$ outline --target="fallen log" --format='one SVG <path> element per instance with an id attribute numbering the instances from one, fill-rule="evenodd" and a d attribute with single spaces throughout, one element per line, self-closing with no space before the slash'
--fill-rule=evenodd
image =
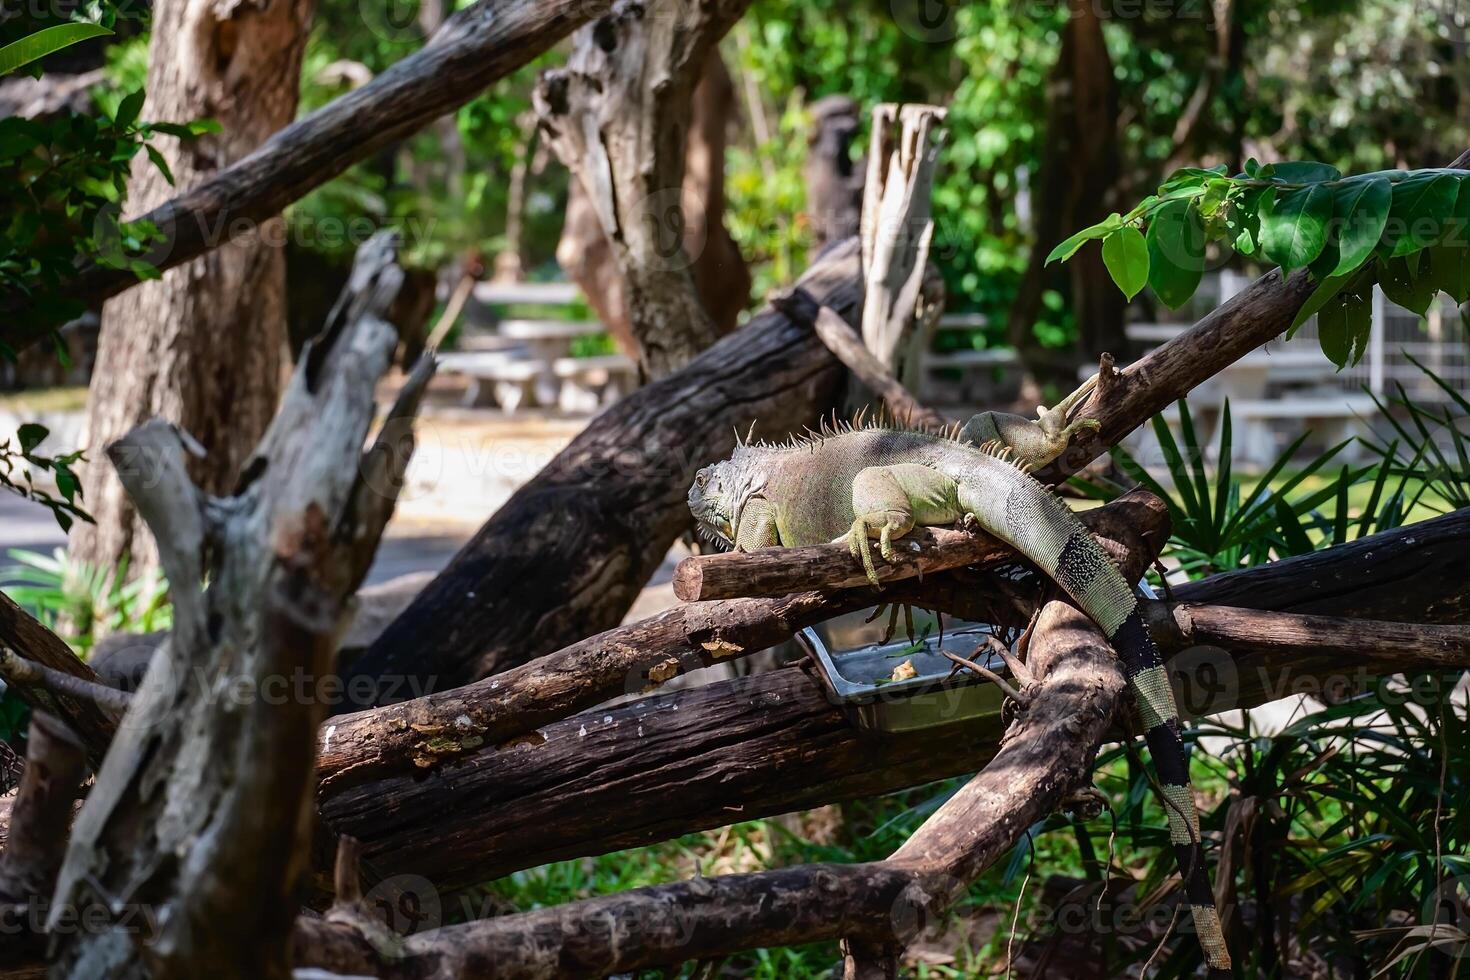
<path id="1" fill-rule="evenodd" d="M 892 791 L 974 770 L 1002 734 L 997 720 L 989 717 L 895 737 L 859 731 L 801 670 L 788 669 L 586 712 L 549 724 L 503 748 L 483 748 L 426 772 L 414 771 L 353 785 L 322 787 L 319 809 L 331 830 L 361 838 L 369 867 L 377 875 L 412 870 L 447 891 L 549 861 L 611 851 L 749 819 Z M 1219 598 L 1237 607 L 1311 601 L 1330 582 L 1336 612 L 1377 614 L 1375 602 L 1394 607 L 1401 618 L 1415 618 L 1414 601 L 1427 619 L 1436 608 L 1461 608 L 1468 601 L 1470 512 L 1457 513 L 1265 568 L 1223 574 L 1175 590 L 1177 597 L 1204 604 Z M 1246 655 L 1228 707 L 1265 703 L 1312 681 L 1342 675 L 1343 659 L 1335 655 L 1314 663 L 1310 647 L 1261 663 Z M 1364 563 L 1364 552 L 1383 555 L 1384 570 L 1402 596 L 1390 603 L 1381 600 L 1375 560 Z M 1357 665 L 1371 675 L 1403 670 L 1400 657 L 1377 663 L 1366 649 Z M 1213 664 L 1236 662 L 1221 651 L 1207 651 Z M 1237 582 L 1253 579 L 1262 591 L 1244 594 Z M 1192 709 L 1191 691 L 1180 690 L 1181 708 Z"/>
<path id="2" fill-rule="evenodd" d="M 922 924 L 943 912 L 977 877 L 1088 776 L 1094 754 L 1109 726 L 1124 685 L 1123 671 L 1095 626 L 1073 607 L 1052 601 L 1039 616 L 1031 648 L 1030 708 L 1008 734 L 991 764 L 945 804 L 888 861 L 850 866 L 813 865 L 650 887 L 540 910 L 492 918 L 412 936 L 390 955 L 352 936 L 353 914 L 328 913 L 329 924 L 299 922 L 296 947 L 300 964 L 382 977 L 457 976 L 493 971 L 497 977 L 600 976 L 727 955 L 747 949 L 844 937 L 849 945 L 892 950 L 914 936 Z M 1129 574 L 1138 575 L 1155 553 L 1138 549 L 1125 564 Z M 351 882 L 338 890 L 355 896 L 359 889 Z M 340 851 L 336 878 L 343 879 Z"/>
<path id="3" fill-rule="evenodd" d="M 775 310 L 766 310 L 669 377 L 643 387 L 598 416 L 560 454 L 498 510 L 428 586 L 353 665 L 346 686 L 356 691 L 364 680 L 412 678 L 420 691 L 447 689 L 517 665 L 618 624 L 677 536 L 690 525 L 685 493 L 699 467 L 732 451 L 736 429 L 759 419 L 757 431 L 778 435 L 816 417 L 830 401 L 839 377 L 838 366 L 808 329 Z M 818 260 L 800 282 L 822 302 L 855 319 L 861 294 L 856 242 L 848 242 Z M 355 700 L 348 710 L 387 700 L 385 689 L 371 701 Z"/>
<path id="4" fill-rule="evenodd" d="M 648 619 L 605 632 L 473 684 L 376 709 L 340 716 L 322 730 L 318 775 L 326 792 L 387 775 L 426 769 L 457 756 L 502 743 L 571 714 L 622 695 L 648 691 L 682 673 L 766 649 L 790 638 L 796 631 L 841 614 L 886 602 L 900 601 L 978 618 L 979 610 L 961 607 L 969 596 L 957 593 L 957 583 L 935 578 L 897 590 L 868 588 L 859 563 L 838 545 L 843 561 L 856 566 L 860 588 L 838 588 L 822 578 L 820 566 L 803 564 L 801 553 L 821 549 L 787 549 L 795 568 L 818 569 L 805 583 L 808 590 L 778 597 L 699 602 L 675 607 Z M 1018 558 L 1010 548 L 960 532 L 940 531 L 920 538 L 927 546 L 925 572 L 962 565 L 977 554 L 995 563 Z M 1163 520 L 1160 502 L 1140 491 L 1081 515 L 1083 522 L 1106 540 L 1119 541 L 1125 529 Z M 764 554 L 730 556 L 755 561 Z"/>
<path id="5" fill-rule="evenodd" d="M 85 685 L 101 685 L 98 676 L 63 640 L 4 594 L 0 592 L 0 644 L 10 648 L 16 657 L 32 662 L 39 667 L 71 677 Z M 116 727 L 116 720 L 112 713 L 88 697 L 56 692 L 33 681 L 28 683 L 17 676 L 13 685 L 17 694 L 35 710 L 52 714 L 79 738 L 86 747 L 89 760 L 93 766 L 99 766 Z"/>

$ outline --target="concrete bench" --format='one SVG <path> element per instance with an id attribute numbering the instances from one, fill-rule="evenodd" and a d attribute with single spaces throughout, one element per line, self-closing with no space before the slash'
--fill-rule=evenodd
<path id="1" fill-rule="evenodd" d="M 546 362 L 533 356 L 524 347 L 506 350 L 450 352 L 440 355 L 441 370 L 464 375 L 470 380 L 462 402 L 467 408 L 484 405 L 487 385 L 495 403 L 509 414 L 524 404 L 536 402 L 556 403 L 558 383 Z"/>
<path id="2" fill-rule="evenodd" d="M 613 354 L 579 358 L 575 357 L 558 358 L 552 364 L 552 372 L 561 382 L 556 403 L 562 410 L 569 413 L 593 411 L 612 403 L 632 389 L 637 378 L 637 365 L 631 358 L 621 354 Z"/>

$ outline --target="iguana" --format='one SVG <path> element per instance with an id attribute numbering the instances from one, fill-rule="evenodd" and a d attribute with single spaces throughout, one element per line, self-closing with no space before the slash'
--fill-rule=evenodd
<path id="1" fill-rule="evenodd" d="M 1141 617 L 1133 589 L 1071 510 L 1026 472 L 1052 459 L 1064 448 L 1047 432 L 1040 439 L 1004 419 L 1037 425 L 1017 416 L 1003 417 L 999 433 L 985 433 L 995 417 L 978 416 L 964 429 L 928 433 L 859 422 L 796 438 L 783 445 L 741 443 L 730 458 L 699 470 L 687 500 L 704 536 L 743 551 L 775 546 L 803 546 L 844 539 L 878 585 L 869 539 L 876 537 L 884 559 L 898 560 L 893 541 L 917 526 L 945 525 L 968 520 L 1008 543 L 1055 581 L 1104 632 L 1122 660 L 1146 733 L 1146 742 L 1160 778 L 1170 831 L 1196 928 L 1212 978 L 1230 977 L 1230 965 L 1206 867 L 1173 693 L 1157 649 Z M 1008 428 L 1026 442 L 1020 449 L 997 441 Z M 962 440 L 966 431 L 993 435 L 984 447 Z"/>

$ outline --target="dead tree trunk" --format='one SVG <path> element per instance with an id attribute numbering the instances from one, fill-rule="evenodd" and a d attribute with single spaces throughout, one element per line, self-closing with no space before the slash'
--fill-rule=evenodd
<path id="1" fill-rule="evenodd" d="M 919 361 L 943 302 L 922 295 L 933 228 L 931 190 L 934 170 L 942 142 L 945 110 L 935 106 L 882 104 L 874 108 L 861 225 L 865 295 L 861 332 L 863 343 L 894 377 L 914 391 L 917 386 Z M 929 299 L 930 316 L 920 316 L 921 299 Z"/>
<path id="2" fill-rule="evenodd" d="M 748 0 L 691 5 L 678 0 L 618 0 L 611 13 L 577 33 L 567 67 L 544 72 L 533 96 L 549 145 L 576 178 L 620 276 L 621 303 L 606 294 L 609 278 L 596 261 L 584 270 L 580 259 L 569 264 L 574 278 L 586 278 L 616 333 L 621 327 L 620 306 L 645 377 L 663 378 L 716 340 L 720 331 L 695 286 L 694 264 L 707 249 L 726 250 L 729 236 L 709 235 L 719 223 L 719 210 L 700 209 L 710 221 L 687 220 L 686 141 L 690 132 L 692 99 L 703 70 L 711 87 L 722 83 L 726 102 L 733 100 L 728 77 L 714 52 L 716 42 L 747 6 Z M 694 173 L 696 186 L 704 177 L 706 202 L 719 205 L 723 184 L 710 178 L 722 168 L 722 156 L 709 155 Z M 735 261 L 722 275 L 739 277 L 744 267 L 731 247 L 727 256 L 713 251 L 708 262 Z M 583 248 L 591 234 L 583 217 L 572 228 Z M 722 126 L 723 120 L 708 117 L 706 126 Z M 721 278 L 706 276 L 706 286 L 712 288 Z M 709 149 L 724 148 L 723 134 Z"/>
<path id="3" fill-rule="evenodd" d="M 860 109 L 856 101 L 846 96 L 832 95 L 819 100 L 809 107 L 811 119 L 804 175 L 807 196 L 806 215 L 812 237 L 813 254 L 817 254 L 829 244 L 859 234 L 864 178 L 851 154 L 851 146 L 860 128 Z"/>
<path id="4" fill-rule="evenodd" d="M 182 426 L 210 450 L 207 456 L 189 461 L 190 474 L 207 492 L 225 493 L 276 409 L 286 342 L 284 220 L 277 215 L 243 232 L 231 228 L 232 241 L 106 304 L 89 397 L 84 444 L 100 449 L 153 415 Z M 178 189 L 191 191 L 252 151 L 295 117 L 302 54 L 314 6 L 313 0 L 274 0 L 244 5 L 221 5 L 202 0 L 162 0 L 154 6 L 147 86 L 147 117 L 181 123 L 204 117 L 217 119 L 223 130 L 184 144 L 172 137 L 161 139 L 174 184 L 143 155 L 137 156 L 129 189 L 129 209 L 135 216 L 160 205 Z M 85 500 L 97 524 L 78 522 L 72 535 L 71 556 L 99 568 L 112 568 L 131 555 L 130 573 L 158 568 L 158 553 L 112 469 L 95 453 L 84 474 Z"/>
<path id="5" fill-rule="evenodd" d="M 734 108 L 733 88 L 718 50 L 710 50 L 703 75 L 694 91 L 683 178 L 683 249 L 691 264 L 691 273 L 699 300 L 721 335 L 732 329 L 749 300 L 751 276 L 724 222 L 724 160 L 728 123 Z M 622 349 L 637 358 L 640 346 L 632 325 L 624 280 L 609 237 L 603 232 L 593 200 L 580 180 L 571 180 L 563 230 L 557 250 L 557 262 L 580 287 L 594 310 Z"/>
<path id="6" fill-rule="evenodd" d="M 314 734 L 324 706 L 314 687 L 291 691 L 291 683 L 313 683 L 329 670 L 349 598 L 365 574 L 394 504 L 408 458 L 401 441 L 433 366 L 426 360 L 412 373 L 378 442 L 365 455 L 361 449 L 373 419 L 373 385 L 389 368 L 398 333 L 383 316 L 402 281 L 392 235 L 379 234 L 362 247 L 349 286 L 322 335 L 306 350 L 275 420 L 250 459 L 237 494 L 216 498 L 197 487 L 186 474 L 187 436 L 162 419 L 147 422 L 109 448 L 128 490 L 157 537 L 174 599 L 175 625 L 169 640 L 154 657 L 75 824 L 50 924 L 54 931 L 68 910 L 107 908 L 97 928 L 59 931 L 55 977 L 288 977 L 291 971 L 290 939 L 309 836 Z M 124 906 L 152 910 L 157 933 L 141 944 Z M 148 470 L 125 464 L 147 458 Z"/>
<path id="7" fill-rule="evenodd" d="M 995 717 L 895 737 L 857 730 L 808 675 L 788 668 L 694 690 L 650 695 L 632 703 L 545 722 L 511 744 L 473 746 L 441 756 L 442 765 L 420 753 L 407 752 L 363 783 L 351 779 L 352 761 L 338 756 L 317 801 L 328 827 L 360 839 L 376 873 L 413 870 L 448 891 L 541 863 L 646 844 L 698 830 L 895 790 L 974 770 L 1003 732 Z M 1470 512 L 1463 511 L 1312 555 L 1213 577 L 1176 591 L 1180 600 L 1340 616 L 1352 615 L 1417 622 L 1470 621 Z M 1278 646 L 1236 658 L 1229 650 L 1195 651 L 1176 664 L 1189 680 L 1179 692 L 1185 710 L 1217 710 L 1259 704 L 1344 674 L 1368 677 L 1405 670 L 1396 649 L 1383 656 L 1365 646 L 1350 666 L 1338 650 L 1319 657 L 1312 642 L 1287 654 Z M 446 699 L 444 720 L 482 717 L 468 702 L 452 715 Z M 1120 519 L 1126 527 L 1146 527 L 1146 508 Z M 694 631 L 690 643 L 720 643 L 721 635 Z M 375 739 L 367 736 L 360 761 L 374 764 Z M 1226 686 L 1193 671 L 1228 671 Z M 581 655 L 601 661 L 600 645 L 589 640 Z M 397 716 L 410 725 L 425 720 L 407 710 Z M 470 700 L 486 685 L 453 693 Z M 1208 681 L 1213 702 L 1199 701 Z M 926 590 L 944 576 L 926 577 Z"/>

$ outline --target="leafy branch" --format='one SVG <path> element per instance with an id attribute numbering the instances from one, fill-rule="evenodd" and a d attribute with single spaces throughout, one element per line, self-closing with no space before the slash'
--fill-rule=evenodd
<path id="1" fill-rule="evenodd" d="M 49 433 L 47 427 L 34 423 L 20 425 L 14 438 L 0 442 L 0 487 L 48 507 L 63 530 L 69 530 L 75 518 L 91 523 L 94 519 L 77 503 L 81 493 L 80 481 L 72 467 L 84 457 L 80 450 L 50 458 L 35 451 Z M 36 471 L 51 472 L 56 488 L 56 496 L 35 484 Z"/>
<path id="2" fill-rule="evenodd" d="M 1210 243 L 1268 262 L 1288 273 L 1304 267 L 1318 284 L 1292 324 L 1291 333 L 1316 314 L 1323 352 L 1339 367 L 1361 360 L 1371 327 L 1372 286 L 1378 283 L 1393 302 L 1422 315 L 1441 290 L 1461 303 L 1470 297 L 1470 171 L 1456 169 L 1392 170 L 1343 177 L 1335 168 L 1311 160 L 1260 165 L 1252 158 L 1241 175 L 1228 176 L 1225 167 L 1180 169 L 1125 215 L 1115 213 L 1061 242 L 1046 261 L 1065 261 L 1090 240 L 1101 239 L 1103 260 L 1115 282 L 1131 300 L 1147 284 L 1167 307 L 1178 308 L 1192 296 L 1200 283 Z"/>
<path id="3" fill-rule="evenodd" d="M 171 184 L 173 179 L 163 155 L 150 143 L 159 134 L 188 139 L 220 130 L 212 119 L 183 124 L 139 122 L 145 94 L 140 89 L 122 99 L 112 117 L 66 113 L 47 119 L 6 118 L 0 121 L 0 231 L 0 289 L 43 299 L 32 306 L 56 326 L 81 314 L 85 306 L 65 288 L 80 256 L 89 257 L 104 265 L 130 269 L 141 278 L 157 278 L 157 270 L 143 258 L 149 245 L 160 238 L 158 230 L 146 221 L 121 222 L 120 215 L 133 158 L 141 149 Z"/>

